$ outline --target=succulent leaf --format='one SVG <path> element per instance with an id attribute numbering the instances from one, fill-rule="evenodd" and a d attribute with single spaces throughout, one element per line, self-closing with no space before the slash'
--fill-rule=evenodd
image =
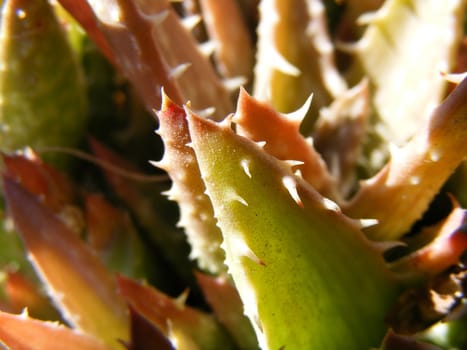
<path id="1" fill-rule="evenodd" d="M 244 19 L 237 1 L 227 0 L 201 0 L 200 5 L 204 21 L 210 40 L 214 41 L 215 48 L 214 55 L 218 69 L 224 77 L 243 77 L 248 80 L 252 79 L 251 74 L 254 62 L 254 55 L 253 44 Z"/>
<path id="2" fill-rule="evenodd" d="M 237 135 L 225 123 L 221 125 L 202 119 L 188 111 L 188 121 L 192 143 L 204 181 L 224 238 L 223 248 L 226 252 L 226 262 L 245 307 L 245 312 L 254 326 L 260 345 L 264 349 L 277 349 L 284 347 L 294 349 L 306 348 L 327 349 L 360 349 L 378 345 L 386 332 L 381 316 L 392 301 L 397 288 L 378 253 L 371 248 L 369 244 L 353 223 L 342 215 L 336 204 L 321 196 L 302 180 L 294 176 L 289 166 L 267 154 L 255 143 Z M 294 324 L 294 327 L 284 327 L 284 324 Z M 328 254 L 332 254 L 334 259 L 327 259 Z M 335 287 L 344 284 L 345 289 Z"/>
<path id="3" fill-rule="evenodd" d="M 153 288 L 121 276 L 118 279 L 119 291 L 131 307 L 152 323 L 175 344 L 178 350 L 203 349 L 233 349 L 232 343 L 224 331 L 211 315 L 204 313 L 184 304 L 184 301 L 173 299 Z"/>
<path id="4" fill-rule="evenodd" d="M 29 257 L 37 272 L 47 288 L 48 293 L 65 318 L 73 327 L 102 340 L 110 347 L 118 349 L 118 340 L 128 340 L 128 321 L 125 308 L 116 292 L 115 282 L 96 255 L 70 229 L 31 194 L 24 189 L 12 179 L 4 177 L 4 188 L 9 212 L 29 252 Z"/>
<path id="5" fill-rule="evenodd" d="M 467 156 L 467 144 L 465 140 L 465 131 L 467 127 L 467 78 L 433 111 L 429 120 L 411 141 L 401 148 L 394 147 L 391 157 L 391 161 L 374 177 L 363 182 L 359 191 L 342 210 L 349 216 L 355 218 L 370 218 L 378 220 L 378 224 L 366 229 L 365 233 L 373 240 L 396 240 L 403 236 L 422 215 L 432 199 L 449 177 Z M 391 210 L 387 210 L 389 204 Z"/>
<path id="6" fill-rule="evenodd" d="M 357 168 L 362 155 L 362 141 L 368 129 L 368 121 L 370 114 L 370 97 L 368 84 L 367 80 L 364 80 L 353 88 L 348 90 L 338 97 L 327 107 L 322 108 L 313 133 L 313 143 L 319 154 L 321 154 L 337 184 L 339 192 L 342 198 L 348 198 L 355 189 L 357 180 Z"/>
<path id="7" fill-rule="evenodd" d="M 280 112 L 286 113 L 296 110 L 313 92 L 314 102 L 308 114 L 308 118 L 302 126 L 302 132 L 307 133 L 312 129 L 313 122 L 317 117 L 319 108 L 330 103 L 332 99 L 346 90 L 346 84 L 334 65 L 334 51 L 327 32 L 327 26 L 324 7 L 321 0 L 306 1 L 302 0 L 295 0 L 286 2 L 275 0 L 262 0 L 259 5 L 260 13 L 260 22 L 258 27 L 257 62 L 255 69 L 255 79 L 253 96 L 262 100 L 270 101 L 273 107 Z"/>
<path id="8" fill-rule="evenodd" d="M 98 340 L 87 335 L 52 322 L 45 322 L 33 319 L 28 317 L 27 313 L 20 315 L 14 315 L 6 313 L 0 311 L 0 345 L 3 344 L 9 349 L 22 350 L 39 350 L 43 349 L 58 350 L 62 349 L 79 350 L 108 350 L 112 348 L 107 346 Z"/>
<path id="9" fill-rule="evenodd" d="M 0 37 L 0 148 L 4 151 L 10 151 L 27 146 L 37 147 L 46 146 L 75 146 L 83 135 L 87 117 L 87 99 L 82 71 L 74 55 L 65 35 L 47 0 L 30 1 L 22 0 L 8 0 L 3 3 Z"/>
<path id="10" fill-rule="evenodd" d="M 109 0 L 103 3 L 92 1 L 88 1 L 98 19 L 99 23 L 111 46 L 117 63 L 120 69 L 133 84 L 143 99 L 148 110 L 159 109 L 162 97 L 160 91 L 162 87 L 179 103 L 190 100 L 195 108 L 199 110 L 214 108 L 217 118 L 221 118 L 232 112 L 233 108 L 228 91 L 224 87 L 209 61 L 198 48 L 195 40 L 183 25 L 181 21 L 167 0 L 129 2 L 117 0 Z"/>
<path id="11" fill-rule="evenodd" d="M 224 263 L 225 255 L 220 246 L 222 239 L 222 235 L 216 224 L 211 203 L 205 192 L 205 187 L 201 177 L 193 150 L 188 146 L 190 139 L 185 111 L 174 103 L 164 94 L 161 111 L 158 112 L 159 124 L 158 134 L 162 137 L 165 147 L 165 152 L 162 161 L 153 164 L 167 171 L 173 182 L 172 187 L 167 193 L 169 199 L 177 201 L 181 211 L 181 216 L 178 225 L 184 228 L 191 248 L 190 258 L 196 259 L 200 268 L 211 273 L 218 274 L 226 270 Z"/>
<path id="12" fill-rule="evenodd" d="M 371 153 L 369 166 L 376 170 L 381 167 L 385 158 L 380 154 L 389 142 L 401 146 L 417 133 L 420 124 L 425 123 L 434 107 L 442 100 L 447 85 L 439 72 L 450 72 L 454 65 L 457 49 L 461 39 L 462 31 L 461 22 L 465 12 L 465 2 L 461 0 L 440 1 L 434 0 L 387 0 L 379 10 L 360 19 L 370 24 L 363 37 L 354 47 L 356 58 L 355 64 L 350 73 L 351 78 L 356 82 L 364 76 L 369 78 L 372 94 L 372 101 L 377 117 L 373 119 L 375 134 L 384 142 Z M 427 35 L 431 40 L 420 40 Z M 399 90 L 404 85 L 404 94 Z"/>
<path id="13" fill-rule="evenodd" d="M 467 234 L 464 228 L 467 223 L 467 211 L 456 206 L 452 211 L 448 217 L 432 227 L 426 228 L 417 235 L 429 240 L 423 246 L 410 254 L 393 262 L 390 266 L 393 271 L 406 278 L 417 280 L 435 276 L 452 265 L 456 265 L 460 260 L 462 255 L 467 251 Z"/>
<path id="14" fill-rule="evenodd" d="M 290 160 L 297 161 L 297 165 L 293 167 L 293 171 L 299 171 L 304 179 L 312 185 L 317 191 L 326 196 L 335 199 L 338 195 L 334 179 L 329 172 L 325 163 L 318 152 L 314 148 L 312 142 L 306 139 L 300 134 L 299 129 L 300 125 L 308 110 L 309 102 L 293 115 L 282 115 L 274 110 L 272 107 L 265 103 L 259 102 L 251 97 L 242 89 L 239 96 L 236 112 L 232 120 L 236 124 L 238 134 L 246 137 L 256 142 L 265 142 L 264 150 L 275 157 L 282 160 Z M 298 112 L 300 115 L 294 115 Z"/>
<path id="15" fill-rule="evenodd" d="M 239 350 L 240 349 L 249 350 L 258 349 L 258 343 L 252 327 L 249 321 L 245 316 L 243 312 L 243 305 L 237 290 L 230 280 L 225 276 L 213 277 L 199 272 L 195 272 L 197 280 L 209 304 L 212 308 L 215 315 L 220 322 L 232 336 Z"/>

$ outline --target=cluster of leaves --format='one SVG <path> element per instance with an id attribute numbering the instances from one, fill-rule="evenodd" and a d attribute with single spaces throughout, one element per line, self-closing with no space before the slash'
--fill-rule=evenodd
<path id="1" fill-rule="evenodd" d="M 200 0 L 196 1 L 140 0 L 61 0 L 52 4 L 45 0 L 3 0 L 0 26 L 0 143 L 3 180 L 0 237 L 0 347 L 11 349 L 370 349 L 411 349 L 466 348 L 467 238 L 466 234 L 467 176 L 467 97 L 465 21 L 466 1 L 408 0 L 323 1 L 319 0 Z"/>

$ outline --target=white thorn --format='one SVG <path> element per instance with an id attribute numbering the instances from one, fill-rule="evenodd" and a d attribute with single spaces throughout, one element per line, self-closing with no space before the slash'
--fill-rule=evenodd
<path id="1" fill-rule="evenodd" d="M 287 119 L 298 123 L 298 124 L 302 122 L 309 110 L 311 105 L 312 97 L 313 99 L 313 94 L 311 94 L 305 102 L 300 108 L 295 111 L 290 113 L 286 113 L 282 114 Z"/>
<path id="2" fill-rule="evenodd" d="M 252 177 L 249 166 L 250 161 L 246 159 L 242 159 L 240 163 L 240 164 L 246 175 L 250 178 L 252 178 Z"/>
<path id="3" fill-rule="evenodd" d="M 258 147 L 263 148 L 265 147 L 266 143 L 266 141 L 258 141 L 256 142 L 255 142 Z"/>
<path id="4" fill-rule="evenodd" d="M 467 72 L 461 73 L 454 73 L 450 74 L 445 72 L 441 72 L 441 74 L 446 80 L 447 81 L 458 85 L 459 84 L 466 78 L 467 78 Z"/>
<path id="5" fill-rule="evenodd" d="M 242 238 L 237 234 L 238 235 L 232 235 L 232 237 L 229 241 L 231 249 L 235 252 L 236 255 L 240 256 L 244 256 L 248 258 L 256 263 L 260 265 L 265 266 L 265 263 L 260 259 L 256 256 L 256 255 Z"/>
<path id="6" fill-rule="evenodd" d="M 371 12 L 367 12 L 362 14 L 358 17 L 356 21 L 357 25 L 363 26 L 365 25 L 369 25 L 380 19 L 381 19 L 382 15 L 383 14 L 378 11 L 375 11 Z"/>
<path id="7" fill-rule="evenodd" d="M 332 211 L 339 212 L 340 212 L 340 207 L 333 201 L 327 198 L 323 197 L 323 198 L 322 202 L 325 208 Z"/>
<path id="8" fill-rule="evenodd" d="M 289 75 L 294 76 L 298 76 L 302 73 L 299 69 L 289 62 L 276 50 L 272 48 L 271 52 L 270 61 L 271 61 L 274 68 L 283 73 Z"/>
<path id="9" fill-rule="evenodd" d="M 286 165 L 287 164 L 288 167 L 292 167 L 302 165 L 305 163 L 303 161 L 295 160 L 285 160 L 283 161 Z"/>
<path id="10" fill-rule="evenodd" d="M 192 64 L 188 62 L 186 63 L 180 64 L 177 66 L 171 69 L 169 73 L 169 78 L 174 79 L 176 79 L 180 77 L 191 65 Z"/>
<path id="11" fill-rule="evenodd" d="M 378 224 L 380 222 L 376 219 L 359 219 L 357 220 L 359 225 L 362 229 L 374 226 Z"/>
<path id="12" fill-rule="evenodd" d="M 203 118 L 208 118 L 212 116 L 215 112 L 215 107 L 209 107 L 199 110 L 197 110 L 196 109 L 195 114 Z"/>
<path id="13" fill-rule="evenodd" d="M 303 207 L 303 203 L 298 193 L 297 188 L 296 182 L 294 178 L 290 176 L 285 176 L 282 178 L 282 182 L 284 186 L 287 190 L 295 202 L 301 207 Z"/>
<path id="14" fill-rule="evenodd" d="M 245 206 L 248 206 L 248 204 L 246 200 L 233 190 L 232 190 L 226 195 L 228 196 L 227 198 L 234 201 L 238 202 Z"/>
<path id="15" fill-rule="evenodd" d="M 231 78 L 227 79 L 224 79 L 222 82 L 223 86 L 229 91 L 235 91 L 239 88 L 247 83 L 247 78 L 243 77 L 244 76 L 240 76 L 238 77 Z"/>
<path id="16" fill-rule="evenodd" d="M 219 126 L 229 129 L 233 128 L 232 127 L 232 126 L 234 115 L 232 112 L 231 114 L 227 115 L 220 123 L 219 121 Z"/>
<path id="17" fill-rule="evenodd" d="M 204 43 L 198 45 L 199 50 L 201 51 L 202 55 L 206 57 L 210 57 L 214 52 L 217 48 L 217 44 L 214 41 L 210 40 L 209 41 L 203 42 Z"/>
<path id="18" fill-rule="evenodd" d="M 159 25 L 167 18 L 169 14 L 169 10 L 165 10 L 155 14 L 147 14 L 142 11 L 139 11 L 140 15 L 146 20 L 150 22 L 154 25 Z"/>
<path id="19" fill-rule="evenodd" d="M 360 41 L 349 43 L 341 41 L 336 41 L 335 44 L 336 49 L 337 49 L 342 52 L 352 55 L 359 51 L 363 45 L 363 43 L 360 39 Z"/>
<path id="20" fill-rule="evenodd" d="M 386 251 L 396 247 L 402 247 L 407 246 L 404 242 L 398 241 L 371 241 L 371 246 L 377 250 L 379 252 L 383 253 Z"/>
<path id="21" fill-rule="evenodd" d="M 185 17 L 181 20 L 182 24 L 186 30 L 190 31 L 194 29 L 194 27 L 200 23 L 202 18 L 201 17 L 200 15 L 194 14 L 196 15 L 192 15 Z"/>
<path id="22" fill-rule="evenodd" d="M 300 178 L 303 178 L 303 175 L 301 170 L 299 169 L 297 169 L 294 173 L 294 175 Z"/>

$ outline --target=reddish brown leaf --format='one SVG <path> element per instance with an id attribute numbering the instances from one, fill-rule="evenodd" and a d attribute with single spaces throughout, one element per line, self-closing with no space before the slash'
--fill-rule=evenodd
<path id="1" fill-rule="evenodd" d="M 62 313 L 64 318 L 74 327 L 100 338 L 110 346 L 116 346 L 118 339 L 127 340 L 129 329 L 126 311 L 116 292 L 114 279 L 102 264 L 98 257 L 60 220 L 31 194 L 6 175 L 4 181 L 4 187 L 9 213 L 29 252 L 29 256 L 37 272 L 47 288 L 48 293 Z"/>
<path id="2" fill-rule="evenodd" d="M 25 315 L 16 315 L 0 312 L 0 343 L 4 343 L 9 349 L 20 350 L 61 350 L 65 349 L 70 350 L 108 350 L 111 349 L 104 345 L 96 339 L 52 322 L 44 322 L 32 319 Z"/>

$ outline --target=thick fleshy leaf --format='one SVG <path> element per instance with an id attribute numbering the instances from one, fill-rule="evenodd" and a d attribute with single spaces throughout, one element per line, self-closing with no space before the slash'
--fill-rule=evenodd
<path id="1" fill-rule="evenodd" d="M 117 64 L 122 72 L 133 84 L 149 110 L 158 109 L 161 103 L 161 85 L 179 104 L 190 100 L 195 108 L 199 110 L 214 107 L 216 117 L 220 119 L 232 112 L 233 108 L 228 92 L 224 87 L 207 58 L 203 56 L 191 34 L 185 29 L 168 0 L 146 1 L 107 0 L 103 2 L 99 2 L 88 0 L 111 47 Z M 173 43 L 184 43 L 179 45 Z"/>
<path id="2" fill-rule="evenodd" d="M 83 136 L 87 115 L 87 99 L 82 71 L 62 30 L 47 0 L 30 1 L 26 0 L 9 0 L 3 2 L 1 17 L 0 46 L 0 148 L 4 151 L 9 151 L 26 146 L 38 147 L 43 146 L 75 146 Z"/>
<path id="3" fill-rule="evenodd" d="M 420 126 L 416 136 L 402 148 L 393 147 L 391 154 L 391 160 L 378 174 L 362 183 L 361 188 L 348 204 L 343 207 L 343 211 L 349 216 L 355 218 L 369 218 L 378 220 L 377 224 L 364 230 L 370 239 L 379 240 L 397 240 L 409 231 L 410 227 L 419 219 L 428 207 L 433 198 L 454 171 L 464 160 L 467 156 L 466 130 L 467 126 L 467 77 L 432 113 L 428 122 Z"/>
<path id="4" fill-rule="evenodd" d="M 44 322 L 29 318 L 26 314 L 16 315 L 0 312 L 0 344 L 6 345 L 8 349 L 21 350 L 41 350 L 45 349 L 52 350 L 60 350 L 64 349 L 75 350 L 110 350 L 111 348 L 103 344 L 97 339 L 65 327 L 56 323 L 48 322 Z"/>
<path id="5" fill-rule="evenodd" d="M 216 317 L 231 335 L 236 343 L 238 349 L 249 350 L 258 349 L 258 342 L 251 324 L 244 314 L 244 308 L 238 292 L 230 279 L 225 276 L 214 277 L 199 272 L 195 272 L 197 280 L 200 285 L 203 292 Z"/>
<path id="6" fill-rule="evenodd" d="M 130 306 L 137 312 L 160 329 L 161 332 L 173 342 L 178 350 L 201 349 L 199 350 L 233 349 L 233 344 L 222 328 L 211 315 L 204 313 L 184 304 L 184 300 L 179 300 L 173 299 L 154 288 L 121 276 L 118 279 L 118 283 L 120 292 Z"/>
<path id="7" fill-rule="evenodd" d="M 28 310 L 28 314 L 36 318 L 47 320 L 57 320 L 61 318 L 51 304 L 50 299 L 46 297 L 43 290 L 41 290 L 37 283 L 35 283 L 30 279 L 18 272 L 7 271 L 4 284 L 5 292 L 7 300 L 7 308 L 1 310 L 13 313 L 21 313 L 26 307 Z"/>
<path id="8" fill-rule="evenodd" d="M 327 31 L 327 24 L 324 5 L 321 0 L 295 0 L 286 2 L 278 0 L 263 0 L 260 4 L 260 22 L 258 28 L 257 63 L 255 69 L 254 96 L 262 100 L 270 101 L 273 107 L 277 110 L 284 113 L 292 112 L 301 106 L 313 92 L 314 102 L 302 127 L 302 132 L 309 133 L 320 108 L 330 103 L 333 97 L 337 96 L 346 89 L 346 84 L 338 72 L 334 64 L 334 50 Z"/>
<path id="9" fill-rule="evenodd" d="M 457 48 L 460 43 L 462 32 L 462 23 L 465 12 L 465 1 L 459 0 L 440 1 L 436 0 L 388 0 L 378 11 L 360 19 L 370 24 L 363 37 L 354 47 L 357 59 L 351 74 L 355 83 L 364 76 L 368 77 L 372 91 L 372 101 L 377 117 L 372 119 L 376 136 L 384 142 L 369 155 L 370 167 L 378 169 L 385 158 L 381 155 L 382 149 L 391 143 L 401 146 L 417 133 L 421 123 L 425 123 L 433 109 L 441 100 L 447 86 L 439 71 L 450 72 L 454 65 Z"/>
<path id="10" fill-rule="evenodd" d="M 329 169 L 329 171 L 335 179 L 341 197 L 346 198 L 354 191 L 357 184 L 357 166 L 361 157 L 363 140 L 368 128 L 368 121 L 370 113 L 370 100 L 368 82 L 365 80 L 345 92 L 333 101 L 329 107 L 322 108 L 313 133 L 313 143 L 317 151 L 321 154 Z"/>
<path id="11" fill-rule="evenodd" d="M 61 6 L 68 11 L 79 24 L 85 29 L 87 34 L 93 40 L 96 45 L 106 57 L 109 61 L 114 62 L 113 54 L 108 42 L 101 30 L 99 29 L 98 24 L 96 18 L 93 13 L 92 9 L 89 5 L 85 0 L 58 0 Z"/>
<path id="12" fill-rule="evenodd" d="M 133 278 L 142 278 L 149 275 L 149 271 L 153 262 L 148 259 L 148 253 L 128 213 L 121 209 L 114 207 L 99 194 L 88 194 L 85 199 L 88 242 L 99 255 L 111 271 L 118 272 Z"/>
<path id="13" fill-rule="evenodd" d="M 48 164 L 43 162 L 32 150 L 28 150 L 23 154 L 7 155 L 3 155 L 4 170 L 7 175 L 21 183 L 22 187 L 35 195 L 43 198 L 42 201 L 48 208 L 55 212 L 60 212 L 66 206 L 73 202 L 75 198 L 75 190 L 71 181 L 67 176 Z"/>
<path id="14" fill-rule="evenodd" d="M 175 350 L 167 337 L 161 332 L 159 328 L 141 314 L 130 307 L 131 333 L 131 340 L 129 345 L 127 346 L 128 350 Z"/>
<path id="15" fill-rule="evenodd" d="M 170 199 L 177 202 L 181 211 L 181 215 L 178 225 L 184 228 L 191 247 L 190 257 L 196 260 L 201 269 L 216 274 L 226 271 L 224 263 L 225 255 L 220 246 L 222 239 L 222 235 L 216 224 L 211 203 L 205 192 L 205 187 L 201 177 L 193 150 L 187 145 L 190 141 L 190 137 L 185 113 L 183 109 L 172 102 L 165 94 L 164 96 L 161 109 L 158 113 L 160 125 L 157 133 L 162 137 L 165 147 L 165 152 L 162 161 L 153 164 L 167 171 L 172 180 L 172 188 L 166 193 Z"/>
<path id="16" fill-rule="evenodd" d="M 320 193 L 335 200 L 338 196 L 334 179 L 329 172 L 326 164 L 318 152 L 314 149 L 312 139 L 306 139 L 300 134 L 299 129 L 300 125 L 308 110 L 310 100 L 300 109 L 294 113 L 287 115 L 282 115 L 274 110 L 270 105 L 258 101 L 249 96 L 243 88 L 240 93 L 237 106 L 237 110 L 232 120 L 237 126 L 238 134 L 246 137 L 256 142 L 265 142 L 264 150 L 275 157 L 282 160 L 289 160 L 298 163 L 292 167 L 294 171 L 299 171 L 304 180 L 308 182 Z"/>
<path id="17" fill-rule="evenodd" d="M 440 273 L 450 266 L 455 265 L 460 261 L 461 257 L 467 250 L 467 232 L 466 228 L 467 222 L 467 211 L 456 206 L 452 211 L 449 216 L 436 225 L 427 228 L 418 234 L 423 240 L 421 247 L 410 254 L 392 263 L 390 266 L 392 270 L 405 278 L 416 280 L 434 276 Z"/>
<path id="18" fill-rule="evenodd" d="M 128 340 L 129 326 L 125 308 L 117 293 L 114 279 L 104 267 L 98 257 L 59 219 L 35 197 L 24 189 L 12 179 L 4 177 L 4 187 L 9 213 L 28 250 L 30 259 L 47 289 L 48 294 L 69 324 L 75 328 L 99 338 L 111 347 L 118 348 L 118 340 Z"/>
<path id="19" fill-rule="evenodd" d="M 251 78 L 254 60 L 254 50 L 252 40 L 246 26 L 245 20 L 242 16 L 238 2 L 231 0 L 203 0 L 199 2 L 203 16 L 203 20 L 209 35 L 215 46 L 214 55 L 218 69 L 224 77 L 243 77 L 247 80 Z"/>
<path id="20" fill-rule="evenodd" d="M 336 204 L 322 197 L 301 179 L 293 175 L 289 165 L 269 155 L 253 142 L 234 134 L 229 125 L 219 125 L 188 113 L 188 121 L 192 143 L 205 184 L 224 238 L 223 248 L 226 252 L 226 262 L 245 307 L 245 312 L 254 326 L 260 345 L 264 349 L 288 348 L 293 349 L 364 349 L 379 345 L 386 331 L 383 319 L 386 309 L 393 302 L 397 288 L 380 256 L 359 231 L 356 224 L 342 215 Z"/>

